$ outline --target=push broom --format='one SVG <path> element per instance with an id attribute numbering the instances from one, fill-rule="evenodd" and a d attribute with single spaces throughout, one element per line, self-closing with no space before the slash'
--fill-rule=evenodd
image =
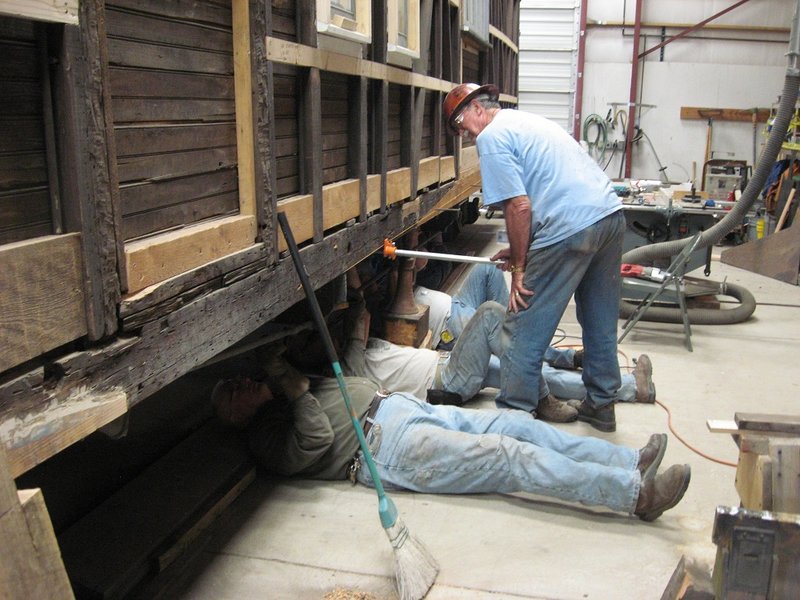
<path id="1" fill-rule="evenodd" d="M 434 582 L 438 572 L 438 564 L 426 548 L 412 536 L 401 519 L 394 503 L 386 494 L 367 444 L 359 418 L 354 411 L 334 346 L 328 329 L 299 253 L 290 227 L 284 213 L 278 213 L 277 217 L 318 329 L 358 439 L 359 444 L 374 484 L 378 499 L 378 510 L 381 522 L 391 544 L 394 553 L 396 586 L 401 600 L 418 600 L 424 597 Z"/>

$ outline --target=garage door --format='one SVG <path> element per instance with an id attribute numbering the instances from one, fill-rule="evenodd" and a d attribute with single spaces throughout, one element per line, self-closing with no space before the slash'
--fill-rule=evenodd
<path id="1" fill-rule="evenodd" d="M 542 115 L 557 122 L 571 134 L 574 111 L 574 92 L 576 87 L 580 0 L 522 0 L 520 7 L 519 80 L 519 108 Z"/>

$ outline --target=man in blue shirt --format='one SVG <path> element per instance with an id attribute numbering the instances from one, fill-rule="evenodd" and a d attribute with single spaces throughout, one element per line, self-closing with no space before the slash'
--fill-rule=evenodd
<path id="1" fill-rule="evenodd" d="M 578 320 L 582 328 L 584 353 L 582 377 L 588 394 L 577 410 L 577 418 L 604 432 L 616 431 L 616 423 L 613 400 L 620 384 L 616 339 L 620 292 L 620 269 L 625 222 L 621 204 L 607 176 L 597 164 L 558 124 L 537 115 L 499 107 L 498 90 L 494 85 L 461 84 L 449 92 L 444 101 L 444 116 L 451 132 L 475 139 L 480 159 L 484 204 L 503 209 L 510 246 L 491 258 L 505 261 L 503 269 L 511 273 L 511 286 L 504 332 L 509 338 L 509 348 L 502 358 L 502 386 L 498 405 L 536 413 L 537 405 L 531 403 L 529 390 L 538 390 L 543 358 L 571 297 L 575 296 Z"/>

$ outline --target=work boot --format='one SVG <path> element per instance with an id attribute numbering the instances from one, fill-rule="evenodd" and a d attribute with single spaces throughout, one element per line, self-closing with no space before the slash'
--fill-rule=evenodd
<path id="1" fill-rule="evenodd" d="M 547 396 L 539 400 L 534 416 L 539 419 L 545 421 L 561 423 L 572 422 L 578 418 L 578 411 L 565 402 L 555 398 L 551 393 Z"/>
<path id="2" fill-rule="evenodd" d="M 665 511 L 675 506 L 683 497 L 688 487 L 691 476 L 690 465 L 673 465 L 663 473 L 653 478 L 644 480 L 641 485 L 638 499 L 634 514 L 644 521 L 654 521 Z"/>
<path id="3" fill-rule="evenodd" d="M 635 361 L 635 367 L 633 371 L 635 382 L 636 391 L 635 400 L 640 403 L 654 403 L 656 394 L 655 386 L 652 380 L 652 363 L 647 354 L 642 354 Z"/>
<path id="4" fill-rule="evenodd" d="M 666 450 L 668 438 L 666 434 L 663 433 L 659 434 L 653 434 L 646 445 L 639 450 L 639 458 L 637 468 L 641 472 L 642 480 L 651 479 L 654 477 L 663 458 Z"/>
<path id="5" fill-rule="evenodd" d="M 577 406 L 577 420 L 588 423 L 597 429 L 604 432 L 614 432 L 616 429 L 616 424 L 614 402 L 595 408 L 591 406 L 584 400 Z"/>
<path id="6" fill-rule="evenodd" d="M 584 349 L 576 350 L 573 356 L 573 369 L 582 369 L 584 353 Z"/>

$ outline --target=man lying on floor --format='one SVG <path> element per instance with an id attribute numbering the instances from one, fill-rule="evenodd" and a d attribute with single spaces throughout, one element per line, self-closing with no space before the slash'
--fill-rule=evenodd
<path id="1" fill-rule="evenodd" d="M 382 482 L 388 488 L 430 493 L 457 494 L 526 492 L 589 505 L 601 505 L 651 522 L 680 501 L 690 482 L 690 466 L 677 464 L 657 475 L 667 444 L 666 434 L 654 434 L 641 450 L 616 445 L 598 438 L 569 435 L 533 417 L 527 412 L 512 410 L 478 410 L 430 404 L 407 393 L 376 393 L 378 386 L 364 378 L 346 378 L 354 414 L 358 415 Z M 245 379 L 219 381 L 212 393 L 212 402 L 221 421 L 242 430 L 257 461 L 271 473 L 322 479 L 350 479 L 371 487 L 372 481 L 336 379 L 324 378 L 311 382 L 276 354 L 264 365 L 271 384 Z"/>
<path id="2" fill-rule="evenodd" d="M 499 302 L 487 301 L 477 307 L 459 333 L 451 352 L 397 345 L 370 335 L 370 315 L 362 298 L 354 294 L 349 312 L 345 346 L 342 352 L 341 365 L 345 375 L 369 378 L 384 388 L 425 398 L 430 402 L 462 405 L 482 389 L 488 387 L 499 388 L 501 384 L 499 356 L 504 352 L 503 326 L 506 310 Z M 539 405 L 533 416 L 542 420 L 560 422 L 577 419 L 577 411 L 573 410 L 572 419 L 560 419 L 543 410 L 559 401 L 554 398 L 582 400 L 587 394 L 580 372 L 572 369 L 580 366 L 581 351 L 550 348 L 549 355 L 557 367 L 543 365 Z M 633 373 L 621 375 L 622 387 L 617 391 L 616 401 L 633 402 L 654 402 L 655 391 L 652 381 L 652 365 L 647 355 L 640 355 Z"/>

